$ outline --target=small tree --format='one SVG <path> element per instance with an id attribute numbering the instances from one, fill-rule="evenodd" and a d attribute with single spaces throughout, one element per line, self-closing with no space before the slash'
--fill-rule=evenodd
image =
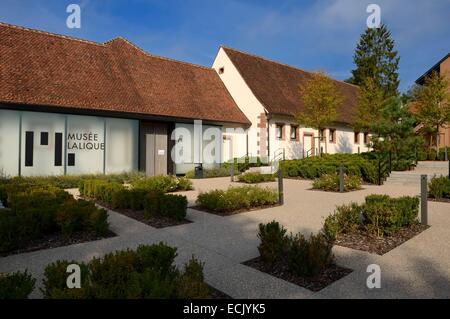
<path id="1" fill-rule="evenodd" d="M 301 125 L 313 128 L 318 130 L 320 136 L 320 131 L 334 122 L 337 118 L 337 110 L 341 105 L 343 101 L 343 96 L 337 87 L 335 82 L 323 72 L 315 72 L 307 82 L 300 86 L 301 98 L 304 106 L 304 110 L 296 116 L 297 122 Z M 319 145 L 319 156 L 320 154 L 320 143 Z"/>
<path id="2" fill-rule="evenodd" d="M 419 121 L 429 133 L 436 134 L 435 142 L 437 153 L 439 150 L 439 129 L 446 123 L 450 123 L 450 102 L 449 85 L 448 81 L 437 72 L 433 71 L 431 75 L 425 79 L 424 85 L 415 89 L 414 94 L 414 102 L 416 103 L 417 111 L 417 117 Z M 430 147 L 432 144 L 431 140 Z"/>
<path id="3" fill-rule="evenodd" d="M 367 78 L 363 83 L 360 88 L 359 94 L 357 102 L 357 107 L 354 114 L 353 119 L 353 126 L 356 131 L 363 131 L 368 132 L 375 123 L 379 123 L 382 117 L 382 111 L 384 100 L 384 93 L 382 89 L 377 85 L 373 78 Z"/>

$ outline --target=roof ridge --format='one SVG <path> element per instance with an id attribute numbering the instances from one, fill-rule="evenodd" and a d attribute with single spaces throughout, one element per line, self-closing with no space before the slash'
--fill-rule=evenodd
<path id="1" fill-rule="evenodd" d="M 104 44 L 102 43 L 97 42 L 66 35 L 35 29 L 11 24 L 3 22 L 0 21 L 0 26 L 4 26 L 9 27 L 15 29 L 27 31 L 37 33 L 54 37 L 61 38 L 68 40 L 76 41 L 84 43 L 91 44 L 99 46 L 104 46 Z"/>
<path id="2" fill-rule="evenodd" d="M 233 48 L 223 45 L 220 46 L 220 47 L 234 51 L 251 56 L 257 58 L 273 63 L 288 67 L 295 70 L 310 74 L 311 74 L 315 71 L 309 71 L 281 62 L 277 61 L 264 57 L 248 52 L 241 50 Z M 337 82 L 349 85 L 354 87 L 359 88 L 359 86 L 354 84 L 339 80 L 329 77 L 333 80 Z"/>

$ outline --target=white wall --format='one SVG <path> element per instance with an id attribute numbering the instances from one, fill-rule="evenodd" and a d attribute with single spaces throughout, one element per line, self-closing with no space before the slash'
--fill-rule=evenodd
<path id="1" fill-rule="evenodd" d="M 258 138 L 257 134 L 260 130 L 256 127 L 259 121 L 258 117 L 261 113 L 265 113 L 265 110 L 263 106 L 254 95 L 224 50 L 220 48 L 212 66 L 218 74 L 236 103 L 252 124 L 248 131 L 248 151 L 250 156 L 257 156 L 259 148 L 257 144 Z M 246 150 L 240 147 L 239 150 L 234 150 L 239 154 L 245 154 Z M 221 68 L 225 69 L 223 73 L 219 75 L 219 69 Z"/>

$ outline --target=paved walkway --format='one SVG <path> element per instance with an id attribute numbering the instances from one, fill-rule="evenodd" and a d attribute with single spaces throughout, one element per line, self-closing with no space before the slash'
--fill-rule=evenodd
<path id="1" fill-rule="evenodd" d="M 28 268 L 38 280 L 39 286 L 45 265 L 59 259 L 84 261 L 119 249 L 134 248 L 141 244 L 150 244 L 162 241 L 177 247 L 179 255 L 176 260 L 178 265 L 182 265 L 194 254 L 205 262 L 205 278 L 209 284 L 235 298 L 438 298 L 450 298 L 450 204 L 429 202 L 429 222 L 432 227 L 401 246 L 382 256 L 336 246 L 334 250 L 338 264 L 354 270 L 351 274 L 316 293 L 242 265 L 244 261 L 258 256 L 257 224 L 268 222 L 275 219 L 285 226 L 289 231 L 296 232 L 300 231 L 306 234 L 317 231 L 322 227 L 323 219 L 334 210 L 335 206 L 353 201 L 361 203 L 366 195 L 376 193 L 394 196 L 409 195 L 417 195 L 419 190 L 418 186 L 364 186 L 363 190 L 343 194 L 322 192 L 310 190 L 311 182 L 298 180 L 285 180 L 285 206 L 277 207 L 226 217 L 222 217 L 189 209 L 187 218 L 194 223 L 160 229 L 156 229 L 114 212 L 109 212 L 110 228 L 120 236 L 103 240 L 47 250 L 0 258 L 0 272 L 8 272 Z M 217 178 L 213 179 L 194 180 L 195 191 L 184 192 L 188 197 L 190 205 L 194 204 L 198 192 L 218 188 L 226 188 L 230 185 L 229 178 Z M 373 263 L 380 265 L 382 272 L 381 289 L 371 289 L 366 288 L 367 266 Z M 38 298 L 42 295 L 37 287 L 31 297 Z M 276 183 L 267 183 L 266 186 L 276 187 Z"/>

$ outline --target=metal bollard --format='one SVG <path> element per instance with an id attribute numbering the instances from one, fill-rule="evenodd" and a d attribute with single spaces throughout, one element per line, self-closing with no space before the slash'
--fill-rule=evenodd
<path id="1" fill-rule="evenodd" d="M 233 159 L 230 166 L 230 181 L 233 182 L 234 182 L 234 159 Z"/>
<path id="2" fill-rule="evenodd" d="M 343 169 L 343 165 L 341 161 L 340 165 L 339 178 L 339 190 L 341 193 L 344 192 L 344 180 Z"/>
<path id="3" fill-rule="evenodd" d="M 279 168 L 278 173 L 278 186 L 279 200 L 279 204 L 282 205 L 284 204 L 284 197 L 283 180 L 283 174 L 281 168 Z"/>
<path id="4" fill-rule="evenodd" d="M 428 190 L 427 175 L 421 175 L 421 224 L 426 225 L 428 224 Z"/>

